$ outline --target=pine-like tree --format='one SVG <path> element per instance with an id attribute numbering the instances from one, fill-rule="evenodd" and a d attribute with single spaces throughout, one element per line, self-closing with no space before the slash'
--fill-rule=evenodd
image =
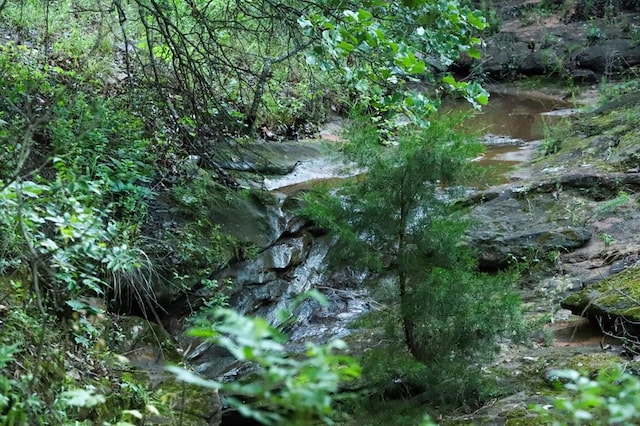
<path id="1" fill-rule="evenodd" d="M 397 317 L 406 348 L 413 358 L 424 365 L 439 369 L 444 365 L 461 365 L 493 350 L 498 335 L 517 326 L 519 318 L 518 301 L 504 277 L 478 273 L 472 251 L 464 242 L 464 233 L 468 225 L 461 210 L 450 200 L 456 184 L 469 175 L 473 166 L 470 160 L 481 152 L 481 147 L 474 139 L 460 132 L 460 123 L 449 119 L 437 119 L 427 128 L 406 127 L 398 131 L 394 137 L 384 140 L 369 122 L 352 129 L 350 141 L 344 149 L 349 157 L 366 169 L 366 173 L 332 194 L 307 196 L 307 212 L 322 224 L 334 230 L 340 236 L 334 257 L 351 264 L 382 270 L 392 270 L 396 277 Z"/>

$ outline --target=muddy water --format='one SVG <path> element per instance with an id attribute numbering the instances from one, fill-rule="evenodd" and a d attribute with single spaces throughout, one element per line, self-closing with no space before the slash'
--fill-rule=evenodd
<path id="1" fill-rule="evenodd" d="M 576 113 L 571 104 L 559 98 L 555 98 L 540 92 L 530 92 L 514 90 L 497 90 L 491 93 L 489 104 L 479 112 L 474 112 L 469 104 L 464 101 L 446 102 L 441 109 L 445 112 L 454 112 L 472 113 L 472 117 L 465 121 L 465 125 L 483 135 L 482 141 L 488 147 L 483 155 L 476 162 L 483 167 L 485 175 L 476 181 L 481 187 L 501 184 L 523 177 L 510 172 L 517 165 L 531 160 L 535 155 L 539 142 L 544 136 L 544 128 L 560 118 Z"/>
<path id="2" fill-rule="evenodd" d="M 524 141 L 530 141 L 541 139 L 544 135 L 544 124 L 549 121 L 549 117 L 545 117 L 545 113 L 553 111 L 565 110 L 571 108 L 571 104 L 565 101 L 551 97 L 542 93 L 532 92 L 513 91 L 504 93 L 491 93 L 489 104 L 467 121 L 468 125 L 482 134 L 489 134 L 507 136 Z M 473 109 L 464 102 L 457 102 L 443 105 L 445 111 L 452 111 L 469 112 Z"/>
<path id="3" fill-rule="evenodd" d="M 482 184 L 493 185 L 507 182 L 512 178 L 507 174 L 512 167 L 531 159 L 537 146 L 537 141 L 543 138 L 544 126 L 565 115 L 574 113 L 569 102 L 538 92 L 531 92 L 508 89 L 495 89 L 491 92 L 490 103 L 464 123 L 484 136 L 483 141 L 488 147 L 482 158 L 477 162 L 488 170 Z M 351 164 L 346 164 L 335 158 L 321 156 L 300 162 L 292 173 L 282 176 L 268 176 L 263 183 L 266 189 L 281 192 L 289 195 L 307 187 L 312 183 L 319 182 L 329 183 L 330 180 L 349 178 L 363 172 Z M 346 123 L 343 119 L 326 124 L 320 135 L 320 140 L 326 143 L 334 143 L 340 140 L 340 134 Z M 473 113 L 472 107 L 464 100 L 446 101 L 441 108 L 442 113 L 459 112 Z"/>

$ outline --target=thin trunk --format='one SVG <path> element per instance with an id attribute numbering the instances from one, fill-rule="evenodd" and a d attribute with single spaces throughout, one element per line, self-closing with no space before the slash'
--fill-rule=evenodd
<path id="1" fill-rule="evenodd" d="M 301 44 L 296 46 L 291 50 L 275 58 L 266 58 L 264 62 L 262 70 L 259 76 L 253 96 L 253 100 L 246 117 L 245 123 L 248 133 L 253 133 L 254 131 L 260 105 L 261 105 L 266 85 L 272 76 L 272 66 L 285 61 L 304 50 L 311 45 L 313 38 Z"/>
<path id="2" fill-rule="evenodd" d="M 415 326 L 411 318 L 407 308 L 411 297 L 408 293 L 409 280 L 405 266 L 409 259 L 405 259 L 406 255 L 406 231 L 409 218 L 409 210 L 410 199 L 406 198 L 405 190 L 406 168 L 405 173 L 402 177 L 400 187 L 400 215 L 398 239 L 398 272 L 400 305 L 400 314 L 403 327 L 405 342 L 410 353 L 417 360 L 421 360 L 421 355 L 420 346 L 414 332 Z"/>
<path id="3" fill-rule="evenodd" d="M 399 277 L 400 304 L 401 314 L 401 319 L 403 327 L 405 342 L 409 351 L 416 360 L 421 360 L 421 353 L 420 348 L 414 333 L 414 324 L 407 313 L 405 308 L 408 302 L 407 287 L 407 279 L 406 272 L 403 271 L 402 266 L 400 266 Z"/>

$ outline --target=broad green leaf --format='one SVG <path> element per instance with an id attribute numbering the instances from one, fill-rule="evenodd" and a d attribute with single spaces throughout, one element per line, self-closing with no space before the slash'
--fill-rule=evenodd
<path id="1" fill-rule="evenodd" d="M 481 53 L 477 48 L 471 47 L 466 52 L 469 57 L 476 59 L 480 59 L 481 57 Z"/>
<path id="2" fill-rule="evenodd" d="M 212 380 L 202 378 L 202 377 L 191 372 L 181 367 L 173 365 L 165 368 L 167 371 L 172 373 L 176 375 L 176 379 L 188 383 L 207 388 L 211 388 L 216 389 L 220 387 L 220 384 Z"/>
<path id="3" fill-rule="evenodd" d="M 421 61 L 417 61 L 412 67 L 411 69 L 411 73 L 416 74 L 423 74 L 425 71 L 426 67 L 425 62 Z"/>
<path id="4" fill-rule="evenodd" d="M 72 406 L 90 408 L 95 406 L 106 402 L 105 396 L 100 394 L 96 394 L 95 390 L 77 389 L 67 391 L 60 393 L 60 398 L 68 405 Z"/>
<path id="5" fill-rule="evenodd" d="M 481 16 L 479 16 L 472 14 L 468 14 L 467 17 L 468 22 L 473 26 L 478 29 L 481 30 L 485 29 L 487 26 L 485 19 Z"/>

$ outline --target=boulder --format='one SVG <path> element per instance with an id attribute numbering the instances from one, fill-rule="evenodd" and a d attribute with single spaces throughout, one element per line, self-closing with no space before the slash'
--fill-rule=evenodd
<path id="1" fill-rule="evenodd" d="M 588 318 L 593 322 L 607 326 L 624 324 L 627 332 L 639 333 L 638 327 L 634 330 L 627 326 L 632 323 L 640 324 L 640 269 L 636 263 L 621 272 L 587 287 L 567 297 L 561 304 L 563 308 L 571 310 L 576 315 L 580 315 Z"/>
<path id="2" fill-rule="evenodd" d="M 251 243 L 261 249 L 269 247 L 283 234 L 294 221 L 293 215 L 283 210 L 284 197 L 266 193 L 261 197 L 254 196 L 244 197 L 237 197 L 229 204 L 221 206 L 212 212 L 211 221 L 220 227 L 220 231 L 233 237 L 242 243 Z"/>
<path id="3" fill-rule="evenodd" d="M 481 268 L 487 270 L 495 270 L 506 266 L 511 261 L 517 259 L 525 259 L 529 256 L 545 254 L 553 250 L 563 251 L 581 247 L 591 238 L 591 231 L 581 227 L 565 227 L 557 228 L 541 225 L 508 235 L 480 233 L 474 235 L 473 244 L 479 251 L 478 259 Z"/>
<path id="4" fill-rule="evenodd" d="M 473 208 L 470 214 L 473 225 L 467 233 L 469 243 L 476 249 L 480 268 L 484 270 L 495 270 L 507 266 L 510 262 L 533 256 L 543 256 L 552 250 L 563 251 L 572 250 L 582 246 L 591 239 L 591 231 L 583 226 L 577 226 L 568 218 L 563 215 L 564 211 L 561 201 L 554 198 L 552 194 L 544 193 L 522 195 L 512 189 Z"/>
<path id="5" fill-rule="evenodd" d="M 588 26 L 581 22 L 564 22 L 560 19 L 547 19 L 540 23 L 523 22 L 512 17 L 506 17 L 499 32 L 486 38 L 480 60 L 464 57 L 455 62 L 454 67 L 469 72 L 478 68 L 496 78 L 516 78 L 522 75 L 548 75 L 553 74 L 572 77 L 577 80 L 596 82 L 601 76 L 623 71 L 640 62 L 640 46 L 633 40 L 631 32 L 624 32 L 619 25 L 613 25 L 604 19 L 592 19 Z"/>

